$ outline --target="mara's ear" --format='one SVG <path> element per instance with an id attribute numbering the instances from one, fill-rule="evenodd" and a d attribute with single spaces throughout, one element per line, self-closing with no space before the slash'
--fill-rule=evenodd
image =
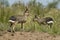
<path id="1" fill-rule="evenodd" d="M 28 7 L 27 9 L 26 7 L 24 13 L 29 13 Z"/>
<path id="2" fill-rule="evenodd" d="M 37 15 L 35 15 L 35 18 L 37 18 Z"/>
<path id="3" fill-rule="evenodd" d="M 35 18 L 39 18 L 39 16 L 37 15 L 35 15 Z"/>
<path id="4" fill-rule="evenodd" d="M 27 7 L 25 7 L 25 10 L 28 11 L 30 9 Z"/>

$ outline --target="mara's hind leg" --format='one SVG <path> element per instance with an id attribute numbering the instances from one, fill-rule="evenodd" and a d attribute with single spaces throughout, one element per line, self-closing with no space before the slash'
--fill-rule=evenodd
<path id="1" fill-rule="evenodd" d="M 11 32 L 13 24 L 14 23 L 10 23 L 9 29 L 6 31 Z"/>
<path id="2" fill-rule="evenodd" d="M 16 24 L 19 22 L 15 22 L 13 25 L 12 30 L 13 34 L 15 31 Z"/>
<path id="3" fill-rule="evenodd" d="M 51 22 L 50 27 L 51 29 L 53 24 Z"/>
<path id="4" fill-rule="evenodd" d="M 14 23 L 11 23 L 10 26 L 10 30 L 9 28 L 10 32 L 13 32 L 13 29 Z"/>
<path id="5" fill-rule="evenodd" d="M 51 29 L 53 24 L 51 23 L 47 25 L 49 25 L 49 29 L 50 27 Z"/>
<path id="6" fill-rule="evenodd" d="M 15 25 L 14 23 L 11 31 L 12 32 L 14 33 L 15 31 Z"/>

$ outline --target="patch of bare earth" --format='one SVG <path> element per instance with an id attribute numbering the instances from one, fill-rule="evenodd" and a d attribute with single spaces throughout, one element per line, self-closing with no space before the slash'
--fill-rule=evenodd
<path id="1" fill-rule="evenodd" d="M 0 31 L 1 36 L 0 34 L 0 40 L 60 40 L 60 36 L 53 36 L 47 33 L 39 32 L 15 32 L 13 37 L 11 34 L 13 34 L 8 32 L 2 33 Z"/>

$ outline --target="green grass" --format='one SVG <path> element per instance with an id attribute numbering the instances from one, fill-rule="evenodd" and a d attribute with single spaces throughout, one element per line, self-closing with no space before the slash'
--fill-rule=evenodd
<path id="1" fill-rule="evenodd" d="M 43 14 L 41 14 L 41 10 L 37 9 L 37 10 L 39 10 L 39 12 L 37 11 L 36 13 L 35 12 L 36 9 L 34 10 L 34 8 L 32 7 L 33 9 L 32 10 L 30 9 L 30 16 L 28 17 L 27 22 L 24 24 L 24 31 L 38 31 L 38 32 L 46 32 L 51 34 L 59 34 L 60 35 L 60 10 L 57 9 L 51 9 L 51 10 L 49 10 L 49 12 L 46 13 L 44 11 L 42 11 L 43 12 Z M 8 23 L 8 20 L 10 16 L 17 14 L 18 15 L 17 13 L 20 13 L 18 11 L 20 11 L 21 12 L 21 9 L 18 8 L 18 9 L 16 9 L 17 10 L 15 14 L 15 11 L 12 10 L 11 8 L 6 8 L 5 12 L 3 13 L 1 12 L 1 8 L 0 8 L 0 30 L 3 30 L 3 31 L 9 29 L 9 23 Z M 49 26 L 48 25 L 40 25 L 37 22 L 32 22 L 32 19 L 34 17 L 35 14 L 39 14 L 40 15 L 40 17 L 43 17 L 42 15 L 44 15 L 44 17 L 50 16 L 49 17 L 52 17 L 54 19 L 54 23 L 52 28 L 49 28 Z M 19 24 L 17 24 L 15 29 L 16 31 L 20 31 L 21 28 L 19 27 L 22 26 Z M 36 28 L 34 29 L 34 28 Z M 23 9 L 23 8 L 22 8 Z M 32 11 L 32 12 L 31 11 Z M 34 12 L 33 12 L 34 11 Z"/>

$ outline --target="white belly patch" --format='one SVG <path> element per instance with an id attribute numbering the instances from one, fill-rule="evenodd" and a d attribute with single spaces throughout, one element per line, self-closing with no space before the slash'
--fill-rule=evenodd
<path id="1" fill-rule="evenodd" d="M 8 21 L 14 23 L 16 21 L 10 20 Z"/>
<path id="2" fill-rule="evenodd" d="M 50 22 L 46 22 L 49 23 L 53 23 L 53 21 L 48 21 Z"/>

